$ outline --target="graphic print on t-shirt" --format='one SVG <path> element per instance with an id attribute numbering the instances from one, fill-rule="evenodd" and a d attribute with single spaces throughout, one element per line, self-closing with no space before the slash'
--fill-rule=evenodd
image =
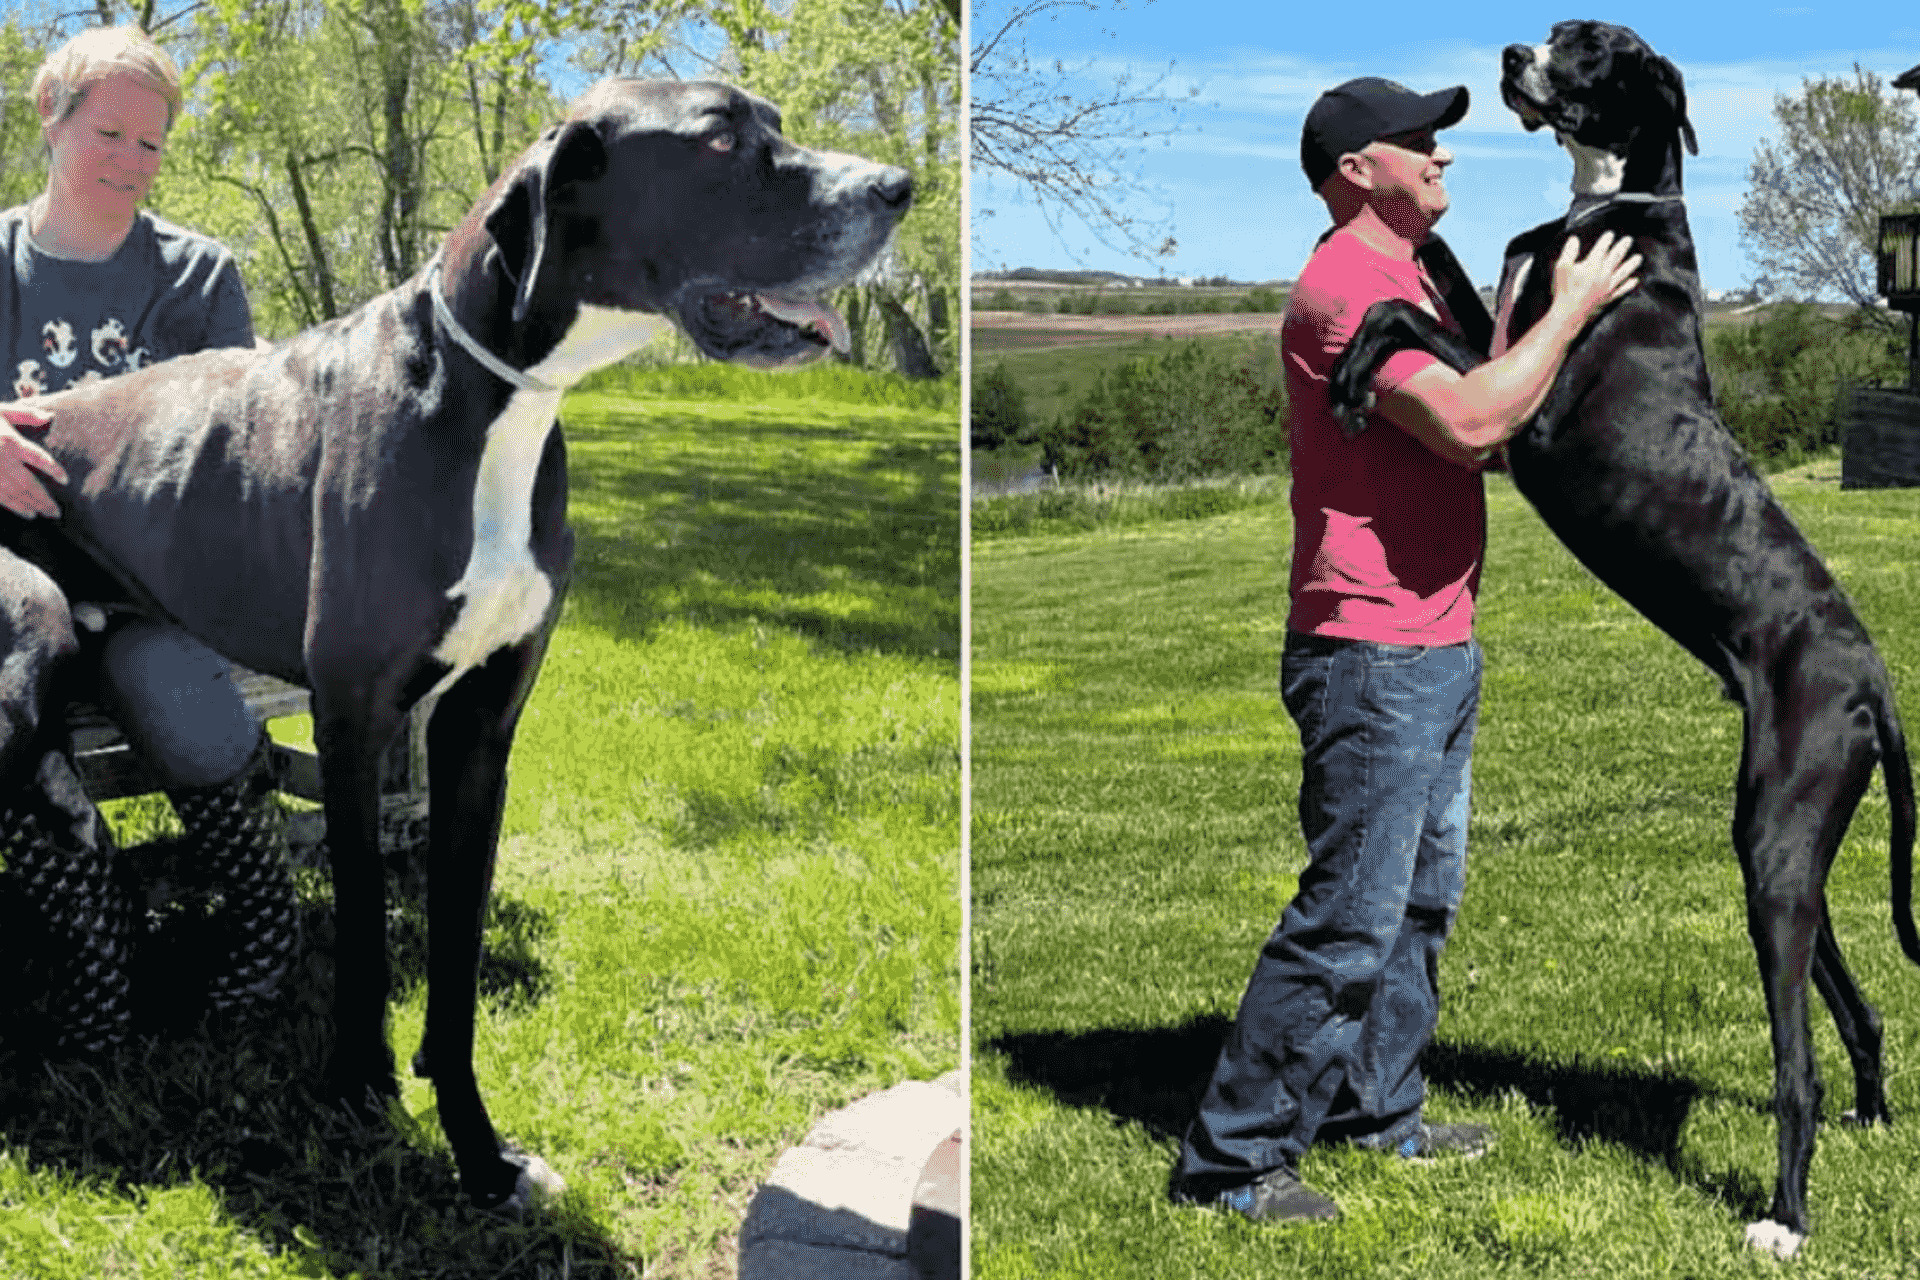
<path id="1" fill-rule="evenodd" d="M 82 348 L 76 341 L 74 323 L 65 319 L 53 319 L 41 327 L 44 361 L 32 359 L 21 360 L 16 367 L 12 386 L 13 398 L 23 399 L 144 367 L 152 357 L 147 347 L 131 347 L 124 324 L 116 317 L 108 316 L 90 332 L 84 351 L 91 361 L 82 359 Z"/>

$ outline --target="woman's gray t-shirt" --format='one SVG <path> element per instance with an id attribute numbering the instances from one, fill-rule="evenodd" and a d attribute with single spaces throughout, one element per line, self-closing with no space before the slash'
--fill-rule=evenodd
<path id="1" fill-rule="evenodd" d="M 215 240 L 144 212 L 138 213 L 126 240 L 111 258 L 94 264 L 46 254 L 30 242 L 27 205 L 0 211 L 0 251 L 13 270 L 0 273 L 0 337 L 6 338 L 0 368 L 13 399 L 24 399 L 209 348 L 254 345 L 251 316 L 239 270 L 230 253 Z"/>

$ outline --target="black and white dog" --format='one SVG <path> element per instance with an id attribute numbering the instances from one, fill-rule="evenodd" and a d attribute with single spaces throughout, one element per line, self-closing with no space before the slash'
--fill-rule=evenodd
<path id="1" fill-rule="evenodd" d="M 322 768 L 337 925 L 336 1045 L 328 1079 L 333 1095 L 360 1105 L 396 1090 L 384 1023 L 388 970 L 377 821 L 379 756 L 411 707 L 430 693 L 429 1008 L 415 1071 L 431 1077 L 465 1192 L 481 1206 L 520 1205 L 553 1177 L 536 1158 L 503 1155 L 477 1088 L 471 1064 L 477 962 L 512 739 L 562 602 L 572 558 L 564 448 L 555 417 L 565 387 L 636 348 L 674 319 L 709 356 L 770 367 L 847 346 L 845 324 L 817 299 L 873 260 L 912 201 L 907 172 L 789 143 L 773 106 L 720 83 L 608 81 L 593 87 L 498 180 L 415 279 L 274 349 L 207 351 L 52 398 L 47 447 L 67 470 L 53 542 L 84 570 L 122 602 L 179 624 L 231 660 L 309 687 Z M 10 658 L 0 682 L 34 679 Z"/>
<path id="2" fill-rule="evenodd" d="M 1505 49 L 1501 94 L 1529 130 L 1549 126 L 1575 159 L 1574 199 L 1567 215 L 1518 236 L 1508 246 L 1492 343 L 1496 353 L 1540 319 L 1550 304 L 1551 265 L 1570 237 L 1586 251 L 1603 231 L 1630 238 L 1644 260 L 1640 286 L 1604 312 L 1575 343 L 1541 408 L 1508 447 L 1514 482 L 1562 541 L 1594 573 L 1715 672 L 1744 711 L 1745 731 L 1733 831 L 1772 1028 L 1780 1158 L 1770 1218 L 1749 1226 L 1748 1240 L 1787 1257 L 1808 1232 L 1806 1187 L 1822 1093 L 1810 1042 L 1808 979 L 1831 1009 L 1856 1074 L 1855 1122 L 1886 1121 L 1881 1022 L 1845 968 L 1827 913 L 1823 888 L 1832 859 L 1876 765 L 1883 765 L 1890 799 L 1893 920 L 1903 951 L 1920 964 L 1910 900 L 1915 801 L 1907 751 L 1885 667 L 1843 593 L 1715 415 L 1702 342 L 1702 298 L 1681 189 L 1681 142 L 1696 151 L 1680 72 L 1627 28 L 1583 20 L 1555 25 L 1546 44 Z M 1425 347 L 1464 372 L 1486 357 L 1409 305 L 1382 302 L 1371 309 L 1334 371 L 1331 398 L 1351 426 L 1363 421 L 1372 374 L 1393 349 Z"/>

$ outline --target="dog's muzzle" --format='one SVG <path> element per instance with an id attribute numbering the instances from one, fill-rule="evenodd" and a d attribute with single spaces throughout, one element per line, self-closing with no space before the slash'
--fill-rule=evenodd
<path id="1" fill-rule="evenodd" d="M 824 355 L 830 350 L 846 355 L 851 349 L 851 329 L 835 309 L 816 298 L 722 288 L 696 286 L 684 291 L 676 307 L 687 332 L 708 355 L 762 368 L 774 368 L 804 362 Z"/>

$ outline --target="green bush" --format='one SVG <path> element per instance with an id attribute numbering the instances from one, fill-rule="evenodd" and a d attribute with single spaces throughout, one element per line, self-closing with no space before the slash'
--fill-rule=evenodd
<path id="1" fill-rule="evenodd" d="M 1726 426 L 1758 466 L 1771 470 L 1792 466 L 1838 443 L 1846 398 L 1855 385 L 1898 384 L 1905 378 L 1904 339 L 1869 313 L 1858 312 L 1832 319 L 1808 303 L 1777 305 L 1753 324 L 1710 331 L 1706 346 L 1716 405 Z"/>
<path id="2" fill-rule="evenodd" d="M 1004 360 L 996 363 L 982 375 L 975 378 L 971 400 L 970 443 L 974 450 L 993 450 L 1007 444 L 1024 442 L 1030 431 L 1030 418 L 1024 393 L 1012 376 Z"/>
<path id="3" fill-rule="evenodd" d="M 1208 476 L 1283 471 L 1287 455 L 1286 401 L 1279 357 L 1272 341 L 1255 341 L 1237 351 L 1189 340 L 1158 354 L 1132 359 L 1099 376 L 1085 394 L 1039 435 L 1049 464 L 1064 478 L 1178 481 Z"/>

